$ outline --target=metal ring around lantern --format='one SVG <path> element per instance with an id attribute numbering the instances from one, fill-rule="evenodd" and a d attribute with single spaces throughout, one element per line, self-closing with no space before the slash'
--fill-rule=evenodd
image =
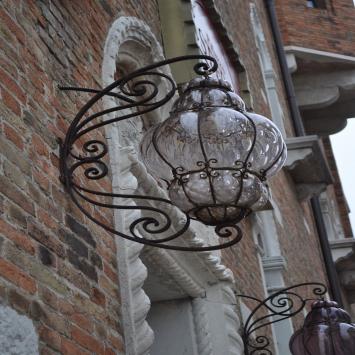
<path id="1" fill-rule="evenodd" d="M 159 108 L 171 100 L 177 91 L 177 86 L 171 77 L 155 69 L 163 66 L 182 61 L 191 60 L 204 60 L 194 65 L 194 71 L 199 75 L 206 77 L 217 71 L 217 62 L 213 57 L 202 55 L 190 55 L 170 59 L 155 63 L 135 71 L 114 82 L 102 90 L 73 87 L 60 87 L 61 90 L 91 93 L 95 94 L 79 111 L 70 125 L 64 141 L 60 143 L 60 179 L 72 200 L 85 216 L 105 230 L 128 240 L 151 246 L 182 251 L 210 251 L 229 247 L 239 242 L 242 237 L 242 231 L 237 225 L 229 221 L 215 226 L 215 232 L 224 241 L 220 244 L 209 246 L 186 246 L 167 244 L 181 236 L 188 230 L 192 216 L 188 213 L 183 212 L 185 217 L 183 225 L 178 227 L 174 226 L 168 211 L 174 206 L 170 200 L 152 196 L 116 193 L 88 188 L 83 183 L 86 179 L 92 182 L 101 180 L 108 176 L 109 170 L 105 161 L 109 150 L 103 139 L 92 136 L 94 132 L 108 125 L 151 112 Z M 129 227 L 130 234 L 123 233 L 96 216 L 90 209 L 96 208 L 114 210 L 139 210 L 145 213 L 151 213 L 151 216 L 143 216 L 133 221 Z M 265 180 L 266 173 L 278 160 L 277 158 L 266 171 L 256 172 L 249 169 L 248 159 L 255 145 L 255 139 L 245 160 L 236 165 L 233 170 L 244 178 L 251 174 L 257 175 L 261 180 Z M 90 113 L 105 95 L 119 99 L 122 104 L 94 113 Z M 155 82 L 146 78 L 154 76 L 165 80 L 170 84 L 170 89 L 163 98 L 158 98 L 159 90 Z M 201 162 L 200 172 L 210 176 L 211 172 L 210 161 Z M 136 205 L 123 205 L 115 203 L 115 199 L 130 199 L 141 202 Z M 240 220 L 252 211 L 246 208 L 240 213 Z M 140 108 L 136 112 L 124 113 L 121 111 L 134 108 Z M 122 113 L 116 117 L 104 119 L 104 115 Z M 155 201 L 159 207 L 153 207 L 149 205 L 149 201 Z M 148 234 L 149 238 L 144 237 L 138 232 L 140 227 L 144 235 Z M 174 174 L 182 179 L 182 174 L 175 170 Z M 246 112 L 241 112 L 249 121 L 253 122 L 248 116 Z M 227 210 L 231 205 L 221 206 Z M 197 207 L 194 213 L 200 213 Z M 165 236 L 157 239 L 159 235 Z M 208 209 L 210 206 L 202 206 Z"/>

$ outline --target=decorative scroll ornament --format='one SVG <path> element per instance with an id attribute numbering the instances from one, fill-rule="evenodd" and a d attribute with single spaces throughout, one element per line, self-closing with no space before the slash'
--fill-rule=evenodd
<path id="1" fill-rule="evenodd" d="M 254 210 L 260 209 L 268 202 L 269 194 L 266 179 L 280 170 L 286 158 L 286 148 L 281 134 L 275 125 L 265 117 L 246 112 L 242 99 L 233 92 L 227 82 L 209 77 L 217 70 L 216 60 L 210 56 L 192 55 L 165 60 L 137 70 L 101 90 L 67 87 L 61 89 L 87 92 L 95 94 L 79 111 L 70 126 L 60 152 L 60 162 L 61 180 L 73 201 L 86 216 L 106 230 L 121 237 L 147 245 L 176 250 L 191 251 L 216 250 L 234 245 L 242 238 L 242 232 L 236 224 Z M 181 96 L 175 103 L 170 117 L 160 124 L 151 128 L 144 136 L 140 147 L 142 160 L 153 177 L 166 187 L 170 200 L 152 196 L 120 194 L 104 190 L 102 186 L 110 174 L 107 164 L 108 150 L 101 131 L 102 127 L 151 112 L 165 104 L 175 96 L 177 88 L 172 78 L 160 72 L 158 68 L 178 61 L 201 59 L 194 67 L 195 72 L 203 77 L 194 79 L 183 88 Z M 209 246 L 184 246 L 174 241 L 188 230 L 191 218 L 215 227 L 215 233 L 224 240 L 220 244 Z M 99 214 L 98 210 L 105 212 L 112 210 L 141 210 L 141 217 L 131 223 L 129 233 L 116 230 Z M 105 110 L 97 109 L 105 95 L 116 97 L 121 104 Z M 176 205 L 184 214 L 184 224 L 176 223 L 169 213 Z M 167 81 L 170 88 L 163 98 L 156 83 L 158 79 Z M 120 205 L 120 199 L 131 198 L 135 205 Z"/>
<path id="2" fill-rule="evenodd" d="M 311 301 L 322 298 L 327 292 L 326 286 L 320 283 L 303 283 L 279 290 L 262 301 L 254 297 L 246 295 L 237 295 L 237 297 L 242 297 L 257 302 L 256 306 L 252 311 L 245 322 L 243 328 L 242 337 L 244 344 L 244 355 L 272 355 L 272 342 L 266 335 L 254 335 L 258 330 L 270 325 L 292 317 L 303 311 L 306 305 Z M 313 295 L 317 298 L 304 298 L 296 292 L 298 289 L 307 287 L 308 286 L 312 287 Z M 308 354 L 317 354 L 315 353 L 300 352 L 294 354 Z M 328 354 L 333 355 L 333 353 Z M 338 353 L 342 355 L 343 353 Z"/>

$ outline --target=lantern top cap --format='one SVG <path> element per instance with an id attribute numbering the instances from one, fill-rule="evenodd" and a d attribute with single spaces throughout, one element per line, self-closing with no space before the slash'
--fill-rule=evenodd
<path id="1" fill-rule="evenodd" d="M 221 79 L 210 77 L 199 77 L 191 80 L 189 82 L 182 86 L 182 92 L 184 93 L 189 90 L 194 89 L 196 89 L 206 87 L 216 87 L 222 90 L 234 92 L 233 91 L 231 84 L 227 81 Z"/>
<path id="2" fill-rule="evenodd" d="M 339 308 L 339 306 L 337 302 L 333 301 L 322 300 L 318 300 L 312 303 L 312 309 L 323 308 L 329 308 L 333 307 L 335 308 Z"/>

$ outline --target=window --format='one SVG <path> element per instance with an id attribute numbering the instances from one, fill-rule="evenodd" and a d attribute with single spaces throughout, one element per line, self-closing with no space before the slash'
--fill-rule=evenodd
<path id="1" fill-rule="evenodd" d="M 306 2 L 306 6 L 309 8 L 326 8 L 326 5 L 325 0 L 307 0 Z"/>

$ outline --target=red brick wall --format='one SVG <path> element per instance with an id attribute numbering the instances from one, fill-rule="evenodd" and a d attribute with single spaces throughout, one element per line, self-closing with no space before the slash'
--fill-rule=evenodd
<path id="1" fill-rule="evenodd" d="M 276 222 L 282 255 L 286 259 L 287 266 L 283 276 L 287 287 L 299 283 L 316 281 L 328 284 L 322 255 L 311 209 L 308 202 L 300 203 L 297 197 L 294 183 L 286 171 L 282 171 L 270 181 L 274 199 L 282 216 L 282 225 Z M 241 60 L 248 74 L 251 94 L 254 99 L 254 111 L 270 118 L 270 109 L 262 97 L 261 90 L 264 86 L 260 65 L 256 53 L 256 46 L 250 18 L 250 11 L 249 2 L 241 0 L 228 3 L 222 0 L 215 0 L 216 6 L 220 10 L 227 32 L 231 35 Z M 257 255 L 258 251 L 252 237 L 250 221 L 246 221 L 242 226 L 244 236 L 241 242 L 231 249 L 222 252 L 224 262 L 232 269 L 235 275 L 238 291 L 263 299 L 265 294 L 262 285 L 262 280 Z M 287 135 L 292 136 L 292 127 L 278 63 L 276 53 L 265 7 L 262 1 L 254 1 L 263 27 L 267 45 L 278 78 L 277 85 L 280 103 L 284 112 Z M 300 325 L 302 315 L 295 320 L 296 327 Z M 311 289 L 304 290 L 303 296 L 311 295 Z"/>
<path id="2" fill-rule="evenodd" d="M 355 14 L 355 7 L 352 0 L 325 0 L 326 5 L 326 9 L 316 8 L 306 8 L 306 1 L 292 0 L 275 0 L 277 12 L 283 38 L 284 45 L 291 45 L 314 49 L 322 51 L 327 51 L 343 55 L 354 56 L 355 44 L 355 24 L 354 20 Z"/>
<path id="3" fill-rule="evenodd" d="M 142 17 L 159 36 L 158 12 L 155 1 L 61 1 L 43 2 L 28 0 L 5 0 L 0 3 L 0 220 L 0 292 L 1 302 L 8 304 L 32 319 L 39 335 L 41 354 L 113 354 L 123 351 L 123 345 L 117 277 L 115 239 L 82 216 L 64 192 L 59 180 L 57 137 L 63 138 L 66 130 L 78 109 L 88 96 L 58 91 L 58 85 L 62 83 L 88 87 L 100 86 L 102 55 L 106 36 L 111 23 L 120 15 Z"/>

